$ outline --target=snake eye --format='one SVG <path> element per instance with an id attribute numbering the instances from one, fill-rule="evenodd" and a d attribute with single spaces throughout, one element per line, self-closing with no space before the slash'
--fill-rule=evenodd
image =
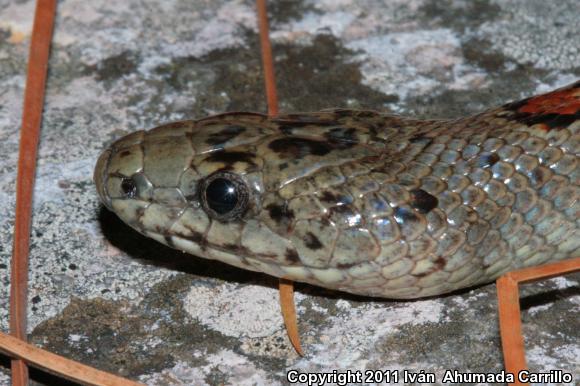
<path id="1" fill-rule="evenodd" d="M 213 218 L 222 221 L 228 221 L 238 218 L 244 213 L 247 208 L 248 202 L 248 189 L 244 181 L 238 175 L 227 172 L 217 172 L 206 178 L 201 185 L 200 194 L 201 203 L 205 211 Z"/>
<path id="2" fill-rule="evenodd" d="M 133 198 L 136 196 L 137 192 L 137 187 L 134 180 L 131 178 L 123 178 L 121 182 L 121 189 L 126 197 L 129 198 Z"/>
<path id="3" fill-rule="evenodd" d="M 235 184 L 231 181 L 224 178 L 215 178 L 206 186 L 206 198 L 208 206 L 218 214 L 222 215 L 231 211 L 235 208 L 238 202 L 238 193 Z"/>

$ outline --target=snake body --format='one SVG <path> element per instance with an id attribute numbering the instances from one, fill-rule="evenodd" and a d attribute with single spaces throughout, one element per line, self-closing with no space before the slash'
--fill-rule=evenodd
<path id="1" fill-rule="evenodd" d="M 358 294 L 392 298 L 413 298 L 436 295 L 489 282 L 508 271 L 573 257 L 580 249 L 579 219 L 580 81 L 568 87 L 501 106 L 470 117 L 452 120 L 419 120 L 375 112 L 340 109 L 272 117 L 251 113 L 228 113 L 199 120 L 170 123 L 151 130 L 134 132 L 114 142 L 98 159 L 94 176 L 98 192 L 104 204 L 137 231 L 169 246 L 202 257 L 279 277 Z"/>

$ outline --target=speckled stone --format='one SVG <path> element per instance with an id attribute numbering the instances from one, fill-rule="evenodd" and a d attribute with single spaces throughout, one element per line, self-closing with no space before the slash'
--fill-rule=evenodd
<path id="1" fill-rule="evenodd" d="M 305 372 L 361 369 L 429 371 L 441 378 L 445 368 L 473 372 L 495 372 L 503 368 L 497 321 L 495 286 L 490 285 L 442 297 L 410 302 L 367 299 L 298 284 L 297 288 L 299 325 L 306 357 L 297 357 L 287 340 L 277 310 L 276 281 L 268 277 L 173 251 L 131 230 L 99 204 L 91 177 L 98 153 L 119 136 L 170 121 L 195 118 L 226 111 L 266 111 L 254 6 L 250 0 L 121 2 L 60 0 L 50 70 L 36 184 L 30 271 L 29 331 L 32 342 L 55 352 L 152 385 L 282 385 L 289 368 Z M 281 109 L 287 112 L 339 107 L 377 109 L 421 117 L 453 118 L 570 83 L 580 76 L 579 22 L 580 4 L 576 1 L 507 0 L 455 1 L 417 0 L 368 1 L 270 1 L 271 25 Z M 34 1 L 0 0 L 0 259 L 0 330 L 8 330 L 8 294 L 19 125 Z M 564 369 L 579 378 L 580 276 L 576 274 L 522 287 L 522 305 L 528 364 L 532 370 Z M 544 172 L 574 168 L 564 154 L 544 151 L 545 143 L 529 143 L 521 137 L 521 146 L 538 151 Z M 461 202 L 478 200 L 478 193 L 456 181 L 456 189 L 444 204 L 461 209 Z M 505 218 L 483 201 L 478 208 L 493 217 L 496 230 L 516 232 L 517 219 Z M 542 200 L 554 191 L 536 175 L 541 190 L 536 208 L 521 206 L 519 215 L 540 218 Z M 516 151 L 517 171 L 494 164 L 492 173 L 524 175 L 532 165 Z M 449 244 L 460 262 L 469 253 L 469 240 L 458 240 L 449 234 Z M 517 203 L 527 192 L 515 190 L 491 192 Z M 0 385 L 9 385 L 7 361 L 0 357 Z M 463 281 L 473 273 L 460 269 L 444 281 Z M 353 272 L 373 284 L 373 266 Z M 419 238 L 405 248 L 426 249 L 429 241 Z M 403 231 L 376 218 L 385 233 Z M 534 246 L 520 226 L 522 248 Z M 495 150 L 504 144 L 482 142 L 484 151 Z M 437 217 L 430 216 L 426 230 L 436 229 Z M 440 177 L 448 171 L 426 161 Z M 484 233 L 474 225 L 471 242 Z M 168 191 L 151 193 L 178 200 Z M 463 155 L 451 152 L 437 156 L 455 158 Z M 552 143 L 570 139 L 554 136 Z M 436 142 L 431 153 L 439 154 Z"/>

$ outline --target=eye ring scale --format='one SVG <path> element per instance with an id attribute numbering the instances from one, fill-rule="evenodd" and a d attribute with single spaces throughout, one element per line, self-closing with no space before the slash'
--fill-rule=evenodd
<path id="1" fill-rule="evenodd" d="M 249 191 L 247 185 L 239 175 L 230 172 L 222 171 L 218 171 L 205 178 L 200 186 L 199 197 L 202 206 L 204 210 L 211 218 L 224 222 L 235 220 L 240 218 L 246 211 L 248 207 L 249 197 Z"/>

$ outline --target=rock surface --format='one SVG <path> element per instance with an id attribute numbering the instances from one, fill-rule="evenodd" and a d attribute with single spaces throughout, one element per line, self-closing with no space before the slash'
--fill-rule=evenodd
<path id="1" fill-rule="evenodd" d="M 286 385 L 286 371 L 318 372 L 403 369 L 436 373 L 439 384 L 446 369 L 468 372 L 499 372 L 503 365 L 497 322 L 495 285 L 490 285 L 443 297 L 409 302 L 365 299 L 298 284 L 296 298 L 305 357 L 299 358 L 288 343 L 279 311 L 275 279 L 176 252 L 138 235 L 100 205 L 91 179 L 95 159 L 106 144 L 124 134 L 168 121 L 193 118 L 226 111 L 266 111 L 253 1 L 126 0 L 121 2 L 60 0 L 52 52 L 36 184 L 30 270 L 29 332 L 32 343 L 88 364 L 153 385 Z M 580 3 L 575 0 L 552 2 L 541 0 L 398 0 L 380 1 L 328 0 L 270 1 L 270 15 L 281 110 L 289 112 L 335 107 L 368 108 L 424 117 L 456 117 L 563 85 L 580 78 Z M 35 2 L 0 0 L 0 330 L 8 331 L 8 301 L 17 153 L 28 44 Z M 562 368 L 580 380 L 580 291 L 578 274 L 525 286 L 522 291 L 524 329 L 529 367 L 536 372 Z M 9 385 L 8 360 L 0 356 L 0 385 Z M 59 384 L 55 380 L 38 374 L 41 384 Z"/>

